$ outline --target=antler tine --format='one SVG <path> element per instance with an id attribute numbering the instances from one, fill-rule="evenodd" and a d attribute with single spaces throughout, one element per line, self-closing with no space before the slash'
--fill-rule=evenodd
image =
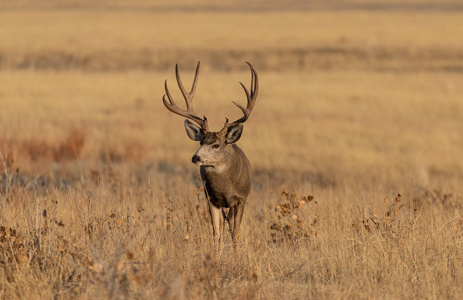
<path id="1" fill-rule="evenodd" d="M 258 93 L 258 81 L 257 83 L 258 77 L 257 73 L 255 70 L 252 65 L 248 62 L 246 62 L 250 67 L 252 75 L 251 84 L 251 94 L 256 96 L 253 97 L 257 97 Z"/>
<path id="2" fill-rule="evenodd" d="M 196 86 L 198 79 L 200 64 L 198 61 L 192 86 L 189 92 L 186 91 L 182 83 L 177 64 L 175 69 L 177 82 L 185 101 L 187 108 L 186 110 L 181 109 L 177 106 L 172 97 L 167 86 L 167 79 L 165 82 L 165 89 L 166 93 L 163 97 L 163 102 L 167 109 L 171 112 L 189 119 L 195 121 L 203 129 L 207 131 L 208 130 L 208 126 L 206 117 L 200 118 L 194 113 L 192 101 L 196 90 Z"/>
<path id="3" fill-rule="evenodd" d="M 253 67 L 249 62 L 245 62 L 249 65 L 251 72 L 252 77 L 251 80 L 251 86 L 250 93 L 244 84 L 240 82 L 240 84 L 244 90 L 246 94 L 247 100 L 247 107 L 245 108 L 241 105 L 233 101 L 232 102 L 243 112 L 244 116 L 241 118 L 231 123 L 225 122 L 224 128 L 230 127 L 230 126 L 239 124 L 240 123 L 244 123 L 249 117 L 255 104 L 257 98 L 258 92 L 258 77 L 257 73 Z"/>
<path id="4" fill-rule="evenodd" d="M 187 92 L 184 87 L 181 80 L 178 68 L 178 64 L 176 64 L 176 69 L 175 67 L 176 72 L 176 76 L 177 82 L 187 105 L 187 109 L 191 106 L 191 102 L 196 90 L 196 86 L 198 78 L 200 63 L 201 62 L 198 62 L 195 73 L 195 75 L 192 86 L 190 90 L 190 92 Z"/>

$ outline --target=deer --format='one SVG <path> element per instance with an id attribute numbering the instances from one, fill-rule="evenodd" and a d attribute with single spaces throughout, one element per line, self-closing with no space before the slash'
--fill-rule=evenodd
<path id="1" fill-rule="evenodd" d="M 251 86 L 249 91 L 243 83 L 239 82 L 244 90 L 247 100 L 247 107 L 245 108 L 236 102 L 232 101 L 242 112 L 244 116 L 230 123 L 227 117 L 221 130 L 217 132 L 209 131 L 208 122 L 206 116 L 200 117 L 193 111 L 193 99 L 195 94 L 200 66 L 198 61 L 191 89 L 188 93 L 182 84 L 177 63 L 175 70 L 177 83 L 186 104 L 186 110 L 179 108 L 174 101 L 169 91 L 166 80 L 164 85 L 165 93 L 162 99 L 165 106 L 170 112 L 185 118 L 184 124 L 187 135 L 191 140 L 200 142 L 200 146 L 192 158 L 192 163 L 200 167 L 200 173 L 210 213 L 214 239 L 218 250 L 222 250 L 225 222 L 227 220 L 233 244 L 235 250 L 240 237 L 240 227 L 243 216 L 246 200 L 251 190 L 251 165 L 246 155 L 236 144 L 243 132 L 243 125 L 248 119 L 255 105 L 259 90 L 257 73 L 251 64 L 246 61 L 251 71 Z"/>

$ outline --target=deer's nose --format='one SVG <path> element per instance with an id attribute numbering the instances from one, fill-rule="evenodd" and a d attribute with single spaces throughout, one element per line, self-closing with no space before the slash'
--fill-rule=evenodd
<path id="1" fill-rule="evenodd" d="M 196 163 L 195 164 L 200 161 L 200 157 L 196 155 L 195 154 L 192 158 L 192 163 Z"/>

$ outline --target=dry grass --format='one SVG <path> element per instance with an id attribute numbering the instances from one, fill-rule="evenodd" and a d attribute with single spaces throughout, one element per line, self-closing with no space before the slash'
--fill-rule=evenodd
<path id="1" fill-rule="evenodd" d="M 94 4 L 82 1 L 32 3 L 21 1 L 3 3 L 0 15 L 0 204 L 0 295 L 6 299 L 83 298 L 241 299 L 368 298 L 461 298 L 463 274 L 462 219 L 463 191 L 462 86 L 462 13 L 458 3 L 410 0 L 391 3 L 355 1 L 346 3 L 315 1 L 308 5 L 290 1 L 283 14 L 279 2 L 258 3 L 243 7 L 243 2 L 195 2 L 199 8 L 190 12 L 181 2 L 151 4 L 140 0 L 130 5 L 123 1 Z M 230 100 L 245 101 L 238 81 L 249 84 L 250 75 L 243 61 L 250 60 L 259 72 L 261 87 L 259 100 L 239 145 L 245 150 L 254 168 L 253 190 L 246 209 L 239 255 L 234 255 L 229 237 L 222 255 L 214 253 L 206 201 L 199 186 L 198 171 L 189 161 L 197 146 L 185 136 L 181 118 L 169 114 L 162 104 L 163 82 L 167 78 L 176 99 L 182 95 L 175 90 L 174 64 L 179 61 L 185 83 L 192 79 L 192 69 L 199 58 L 203 62 L 194 109 L 208 116 L 213 129 L 220 128 L 225 117 L 240 117 Z"/>
<path id="2" fill-rule="evenodd" d="M 263 69 L 350 69 L 450 69 L 463 70 L 462 49 L 459 37 L 463 35 L 461 10 L 440 10 L 431 8 L 411 11 L 405 10 L 362 10 L 351 9 L 338 11 L 307 9 L 255 11 L 246 12 L 245 8 L 226 10 L 205 9 L 191 12 L 174 7 L 168 11 L 151 7 L 140 9 L 127 9 L 102 6 L 97 8 L 74 7 L 70 9 L 56 7 L 52 9 L 6 9 L 1 12 L 0 38 L 3 42 L 0 51 L 0 68 L 23 68 L 62 70 L 75 69 L 97 71 L 117 71 L 135 69 L 167 71 L 175 62 L 193 66 L 197 60 L 209 60 L 209 67 L 220 70 L 246 69 L 240 64 L 245 60 L 251 60 Z"/>

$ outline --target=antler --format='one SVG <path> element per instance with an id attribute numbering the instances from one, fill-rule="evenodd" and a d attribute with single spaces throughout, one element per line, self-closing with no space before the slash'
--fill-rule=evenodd
<path id="1" fill-rule="evenodd" d="M 241 118 L 229 124 L 227 118 L 223 130 L 225 130 L 229 127 L 237 125 L 240 123 L 244 123 L 249 117 L 255 104 L 257 98 L 258 92 L 258 77 L 257 73 L 253 67 L 249 62 L 245 62 L 249 65 L 251 72 L 252 76 L 251 83 L 251 88 L 250 93 L 243 83 L 240 83 L 244 90 L 246 94 L 247 98 L 247 105 L 246 109 L 239 104 L 233 101 L 232 102 L 243 112 L 244 116 Z"/>
<path id="2" fill-rule="evenodd" d="M 196 122 L 203 130 L 208 131 L 207 119 L 204 115 L 203 118 L 198 117 L 194 112 L 192 102 L 194 97 L 199 71 L 200 65 L 199 61 L 196 68 L 194 80 L 190 92 L 187 92 L 184 87 L 181 80 L 178 69 L 178 64 L 175 68 L 177 82 L 185 101 L 187 108 L 186 110 L 180 109 L 175 103 L 168 89 L 167 84 L 167 79 L 165 82 L 165 89 L 166 93 L 163 97 L 163 102 L 166 108 L 173 113 L 181 116 Z"/>

